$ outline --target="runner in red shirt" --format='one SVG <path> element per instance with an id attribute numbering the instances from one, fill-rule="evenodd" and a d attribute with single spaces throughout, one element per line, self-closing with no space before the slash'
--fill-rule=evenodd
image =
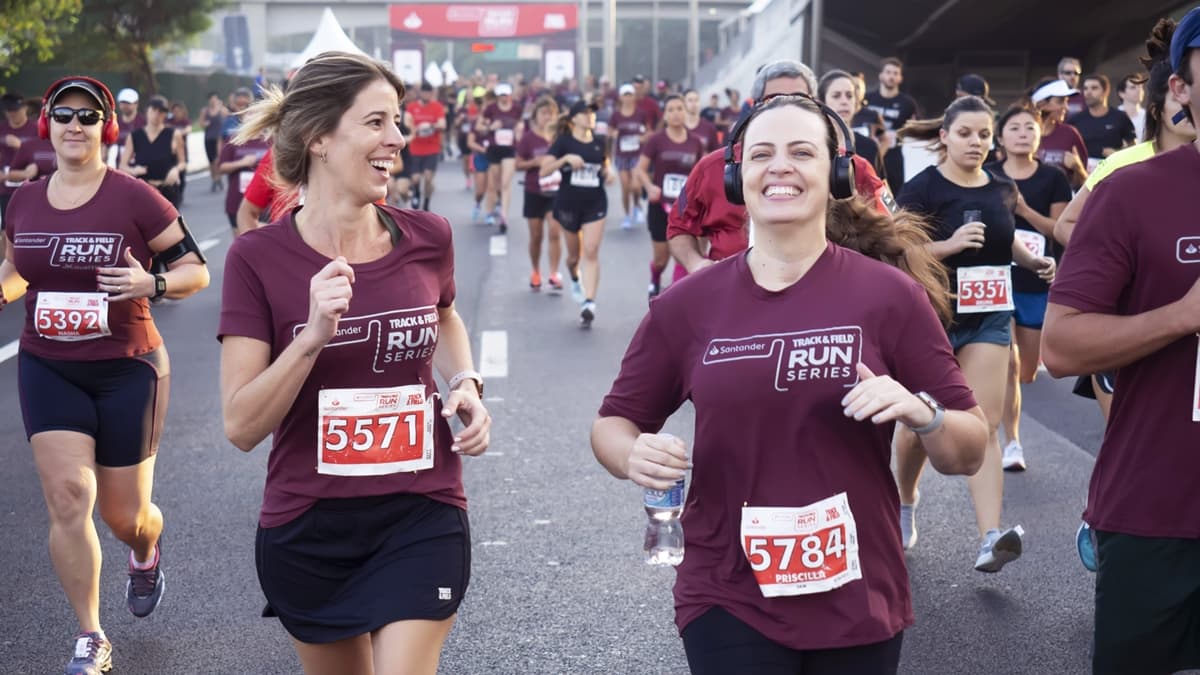
<path id="1" fill-rule="evenodd" d="M 942 268 L 918 242 L 925 236 L 916 218 L 882 214 L 854 199 L 830 208 L 832 158 L 839 150 L 825 114 L 809 97 L 780 96 L 753 110 L 743 128 L 741 161 L 730 166 L 740 178 L 740 194 L 761 233 L 755 248 L 690 276 L 652 303 L 626 353 L 620 371 L 592 429 L 592 447 L 599 461 L 614 475 L 649 489 L 666 490 L 694 467 L 682 515 L 685 549 L 674 587 L 676 618 L 692 674 L 798 672 L 815 675 L 897 672 L 904 629 L 914 622 L 897 518 L 899 505 L 889 466 L 891 436 L 898 423 L 917 430 L 942 472 L 970 474 L 978 468 L 987 436 L 983 417 L 953 357 L 939 318 L 950 313 Z M 696 411 L 692 444 L 656 432 L 688 400 Z M 879 250 L 856 251 L 833 243 L 834 237 L 863 242 L 848 233 L 868 231 L 883 238 Z M 904 249 L 912 276 L 876 259 L 886 246 Z"/>
<path id="2" fill-rule="evenodd" d="M 429 210 L 430 200 L 434 191 L 434 180 L 442 152 L 443 134 L 446 128 L 446 113 L 445 106 L 435 98 L 434 86 L 427 82 L 423 82 L 420 88 L 419 100 L 407 106 L 407 126 L 413 131 L 409 148 L 412 162 L 411 173 L 414 183 L 413 198 L 413 209 L 419 205 L 424 210 Z"/>

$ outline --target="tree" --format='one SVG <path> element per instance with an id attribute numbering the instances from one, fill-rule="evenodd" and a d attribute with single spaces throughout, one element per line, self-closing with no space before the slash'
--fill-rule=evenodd
<path id="1" fill-rule="evenodd" d="M 29 61 L 45 61 L 52 58 L 63 35 L 74 27 L 81 8 L 81 0 L 0 0 L 0 75 L 9 76 L 18 71 L 23 63 Z"/>
<path id="2" fill-rule="evenodd" d="M 147 92 L 157 92 L 158 88 L 151 56 L 154 49 L 180 49 L 194 36 L 207 30 L 211 24 L 211 13 L 228 5 L 230 0 L 82 0 L 82 11 L 76 28 L 67 39 L 76 49 L 63 60 L 69 64 L 94 68 L 116 68 L 129 70 L 138 89 Z"/>

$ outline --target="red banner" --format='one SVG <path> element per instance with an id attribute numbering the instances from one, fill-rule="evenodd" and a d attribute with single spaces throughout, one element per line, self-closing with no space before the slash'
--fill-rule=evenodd
<path id="1" fill-rule="evenodd" d="M 517 38 L 576 31 L 578 24 L 576 4 L 392 4 L 390 8 L 390 24 L 393 30 L 428 37 L 476 39 L 480 38 L 491 39 Z"/>

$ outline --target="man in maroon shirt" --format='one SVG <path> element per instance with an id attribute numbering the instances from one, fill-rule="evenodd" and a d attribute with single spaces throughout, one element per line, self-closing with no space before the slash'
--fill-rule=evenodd
<path id="1" fill-rule="evenodd" d="M 1043 332 L 1043 361 L 1054 377 L 1117 370 L 1115 393 L 1106 433 L 1092 476 L 1084 519 L 1095 530 L 1099 565 L 1096 585 L 1094 673 L 1163 673 L 1200 668 L 1200 497 L 1195 489 L 1200 443 L 1200 227 L 1195 220 L 1194 190 L 1200 179 L 1200 142 L 1194 142 L 1117 172 L 1098 186 L 1083 210 L 1052 289 Z M 1171 43 L 1170 95 L 1183 106 L 1200 107 L 1200 88 L 1193 79 L 1200 67 L 1200 8 L 1195 8 L 1180 22 Z"/>
<path id="2" fill-rule="evenodd" d="M 0 175 L 4 180 L 0 182 L 0 225 L 4 222 L 3 214 L 14 190 L 21 184 L 21 180 L 8 180 L 7 174 L 10 168 L 16 168 L 13 161 L 23 143 L 37 138 L 36 123 L 30 119 L 28 107 L 24 97 L 17 93 L 9 91 L 0 99 L 4 112 L 5 119 L 0 122 Z"/>
<path id="3" fill-rule="evenodd" d="M 662 118 L 662 111 L 657 101 L 650 94 L 650 86 L 644 75 L 638 75 L 633 79 L 636 95 L 636 104 L 638 109 L 644 111 L 647 117 L 647 125 L 648 131 L 652 132 L 656 131 Z"/>

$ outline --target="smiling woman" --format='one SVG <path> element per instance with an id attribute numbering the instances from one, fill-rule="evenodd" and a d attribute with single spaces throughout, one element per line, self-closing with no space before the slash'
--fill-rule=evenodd
<path id="1" fill-rule="evenodd" d="M 937 469 L 949 473 L 974 473 L 987 438 L 982 415 L 956 364 L 934 306 L 946 307 L 946 295 L 919 219 L 906 214 L 879 214 L 864 199 L 833 197 L 852 193 L 852 181 L 828 110 L 807 96 L 779 96 L 755 108 L 731 143 L 726 189 L 731 200 L 744 201 L 756 228 L 754 248 L 693 273 L 655 300 L 628 348 L 620 371 L 592 429 L 593 452 L 610 473 L 649 489 L 666 490 L 695 466 L 683 516 L 685 551 L 675 584 L 676 619 L 693 674 L 740 672 L 896 673 L 904 629 L 913 622 L 907 575 L 899 537 L 897 498 L 889 467 L 890 441 L 897 422 L 920 433 Z M 694 404 L 696 424 L 693 445 L 658 431 L 686 399 Z"/>
<path id="2" fill-rule="evenodd" d="M 235 143 L 265 135 L 274 141 L 274 171 L 283 188 L 303 190 L 304 202 L 267 227 L 254 230 L 235 240 L 226 262 L 219 337 L 222 341 L 221 391 L 226 434 L 237 447 L 248 452 L 273 433 L 256 546 L 258 573 L 269 607 L 292 637 L 306 674 L 382 672 L 434 673 L 469 579 L 470 553 L 461 457 L 485 452 L 491 420 L 480 400 L 483 382 L 473 368 L 467 331 L 455 308 L 454 256 L 449 223 L 438 215 L 383 206 L 394 160 L 405 144 L 399 128 L 404 86 L 384 65 L 357 55 L 329 51 L 310 60 L 294 76 L 286 95 L 272 86 L 248 112 Z M 467 427 L 453 435 L 447 419 L 457 414 Z M 440 398 L 433 372 L 435 366 L 449 388 Z"/>

